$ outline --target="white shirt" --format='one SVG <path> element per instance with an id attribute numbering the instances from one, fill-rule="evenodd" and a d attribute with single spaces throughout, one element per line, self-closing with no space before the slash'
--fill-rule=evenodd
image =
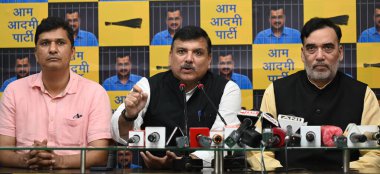
<path id="1" fill-rule="evenodd" d="M 218 110 L 221 115 L 225 120 L 228 125 L 236 125 L 241 124 L 237 117 L 237 115 L 241 109 L 241 93 L 240 89 L 237 84 L 232 81 L 228 81 L 224 89 L 223 95 L 222 95 Z M 134 122 L 134 130 L 139 130 L 141 125 L 143 124 L 143 117 L 144 117 L 150 102 L 150 86 L 147 78 L 144 77 L 135 84 L 140 87 L 142 91 L 148 95 L 147 102 L 145 106 L 142 111 L 140 111 L 137 118 Z M 126 140 L 120 137 L 119 130 L 119 126 L 118 121 L 121 114 L 125 107 L 125 105 L 123 102 L 117 109 L 112 116 L 111 123 L 112 131 L 111 131 L 113 139 L 118 142 L 122 144 L 127 144 Z M 192 154 L 206 161 L 206 162 L 210 163 L 213 158 L 213 151 L 197 151 Z M 215 121 L 211 129 L 214 130 L 223 130 L 225 125 L 221 120 L 219 116 L 217 116 Z M 195 91 L 195 88 L 186 93 L 186 101 L 192 96 Z"/>

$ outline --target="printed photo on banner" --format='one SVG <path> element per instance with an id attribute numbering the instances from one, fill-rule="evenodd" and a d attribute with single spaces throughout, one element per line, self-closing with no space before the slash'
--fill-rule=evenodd
<path id="1" fill-rule="evenodd" d="M 183 26 L 193 25 L 198 26 L 200 25 L 199 21 L 199 1 L 161 1 L 157 2 L 150 2 L 150 19 L 150 35 L 151 40 L 150 45 L 171 45 L 174 34 Z"/>
<path id="2" fill-rule="evenodd" d="M 100 47 L 100 82 L 104 88 L 108 91 L 127 91 L 131 90 L 136 83 L 143 77 L 149 77 L 149 47 Z"/>
<path id="3" fill-rule="evenodd" d="M 238 85 L 240 89 L 253 89 L 252 86 L 252 50 L 251 45 L 234 45 L 232 46 L 214 46 L 212 52 L 213 59 L 211 69 L 213 73 L 218 74 L 224 77 L 228 80 L 230 80 L 234 82 Z"/>
<path id="4" fill-rule="evenodd" d="M 365 1 L 357 1 L 357 6 L 356 4 L 357 11 L 359 15 L 357 17 L 357 21 L 358 25 L 357 26 L 358 42 L 380 42 L 380 1 L 372 0 L 369 0 Z"/>
<path id="5" fill-rule="evenodd" d="M 9 49 L 0 49 L 0 53 L 1 57 L 0 62 L 0 67 L 1 71 L 0 76 L 0 92 L 3 92 L 8 85 L 12 82 L 18 79 L 20 79 L 29 76 L 30 74 L 34 74 L 40 71 L 40 69 L 37 65 L 34 53 L 34 49 L 30 48 L 11 48 Z"/>
<path id="6" fill-rule="evenodd" d="M 285 1 L 275 0 L 257 0 L 253 2 L 252 6 L 253 12 L 253 35 L 254 40 L 253 41 L 254 44 L 294 44 L 301 43 L 300 34 L 300 30 L 303 25 L 303 5 L 302 0 L 289 0 Z"/>
<path id="7" fill-rule="evenodd" d="M 1 40 L 0 44 L 0 48 L 30 48 L 34 47 L 34 37 L 37 27 L 41 20 L 47 16 L 47 3 L 0 3 L 0 23 L 3 25 L 0 25 L 0 36 Z"/>
<path id="8" fill-rule="evenodd" d="M 74 46 L 98 46 L 98 26 L 97 28 L 98 22 L 98 4 L 89 2 L 85 3 L 82 2 L 78 3 L 49 3 L 49 16 L 54 16 L 64 18 L 74 30 Z"/>
<path id="9" fill-rule="evenodd" d="M 149 1 L 116 1 L 114 2 L 99 2 L 99 22 L 100 46 L 136 46 L 149 45 L 149 27 L 150 23 L 149 18 Z"/>
<path id="10" fill-rule="evenodd" d="M 208 32 L 209 36 L 215 45 L 219 45 L 232 44 L 236 45 L 241 44 L 250 44 L 252 39 L 252 35 L 250 34 L 252 29 L 252 21 L 250 20 L 252 16 L 251 1 L 240 1 L 218 0 L 201 0 L 201 26 Z"/>

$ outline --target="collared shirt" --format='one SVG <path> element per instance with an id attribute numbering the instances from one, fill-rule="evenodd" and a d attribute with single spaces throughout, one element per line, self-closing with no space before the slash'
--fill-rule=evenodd
<path id="1" fill-rule="evenodd" d="M 162 31 L 156 34 L 155 35 L 152 40 L 151 43 L 151 45 L 171 45 L 172 43 L 172 39 L 173 39 L 171 35 L 168 30 L 163 30 L 165 31 Z"/>
<path id="2" fill-rule="evenodd" d="M 380 35 L 378 31 L 377 31 L 375 27 L 370 27 L 372 28 L 369 28 L 362 32 L 359 38 L 358 42 L 380 42 Z"/>
<path id="3" fill-rule="evenodd" d="M 133 87 L 142 77 L 134 74 L 130 74 L 129 78 L 126 84 L 122 84 L 117 75 L 115 75 L 106 79 L 103 83 L 102 85 L 107 91 L 118 90 L 131 90 Z"/>
<path id="4" fill-rule="evenodd" d="M 236 125 L 241 124 L 237 117 L 237 113 L 241 110 L 241 92 L 238 86 L 233 81 L 228 81 L 224 89 L 219 106 L 219 112 L 224 118 L 226 122 L 230 125 Z M 147 102 L 143 110 L 139 113 L 137 118 L 134 122 L 134 129 L 137 130 L 139 129 L 143 122 L 143 118 L 147 109 L 149 105 L 150 97 L 150 86 L 147 78 L 143 77 L 136 85 L 137 85 L 148 95 Z M 121 114 L 125 107 L 125 105 L 123 102 L 114 113 L 111 120 L 112 128 L 112 136 L 114 140 L 118 142 L 123 144 L 127 144 L 126 140 L 120 137 L 119 130 L 119 126 L 118 121 Z M 210 163 L 213 158 L 213 151 L 196 151 L 192 154 Z M 223 130 L 224 124 L 218 116 L 216 119 L 211 129 L 212 130 Z M 186 100 L 188 100 L 193 94 L 196 90 L 192 90 L 186 93 Z"/>
<path id="5" fill-rule="evenodd" d="M 48 91 L 46 90 L 42 81 L 42 72 L 21 79 L 11 83 L 2 95 L 0 106 L 0 134 L 16 138 L 16 146 L 21 147 L 26 146 L 31 147 L 35 140 L 42 141 L 46 138 L 50 147 L 80 147 L 87 146 L 90 142 L 101 139 L 107 139 L 111 138 L 110 127 L 111 112 L 110 101 L 106 91 L 97 83 L 84 78 L 71 71 L 70 72 L 70 79 L 66 87 L 63 92 L 55 97 L 51 97 Z M 54 152 L 61 155 L 79 154 L 79 150 L 58 150 Z"/>
<path id="6" fill-rule="evenodd" d="M 231 80 L 237 84 L 240 88 L 241 89 L 252 89 L 252 84 L 248 77 L 244 75 L 236 73 L 232 73 L 231 78 Z"/>
<path id="7" fill-rule="evenodd" d="M 275 36 L 271 28 L 264 30 L 258 33 L 254 41 L 254 44 L 272 44 L 291 43 L 301 43 L 300 34 L 300 33 L 298 30 L 286 27 L 284 27 L 283 31 L 280 37 Z"/>
<path id="8" fill-rule="evenodd" d="M 12 77 L 8 79 L 5 81 L 4 82 L 0 89 L 0 92 L 3 92 L 8 85 L 12 82 L 16 80 L 17 80 L 17 76 L 13 76 L 15 77 Z"/>
<path id="9" fill-rule="evenodd" d="M 81 30 L 80 31 L 80 28 L 77 36 L 74 41 L 74 46 L 98 46 L 98 43 L 97 39 L 93 33 L 87 31 Z"/>
<path id="10" fill-rule="evenodd" d="M 365 93 L 363 110 L 361 118 L 361 125 L 380 125 L 380 110 L 378 102 L 376 96 L 372 90 L 367 86 L 366 93 Z M 361 157 L 356 161 L 350 162 L 350 168 L 362 168 L 373 167 L 380 168 L 380 160 L 379 151 L 371 150 L 372 151 L 366 150 L 361 150 L 362 157 Z M 268 86 L 268 87 L 265 91 L 263 97 L 260 109 L 260 111 L 270 113 L 276 118 L 278 113 L 276 108 L 274 88 L 273 83 Z M 279 161 L 275 159 L 273 152 L 265 152 L 264 157 L 265 155 L 265 163 L 266 167 L 272 170 L 277 167 L 282 167 Z M 256 164 L 256 161 L 261 158 L 260 153 L 250 152 L 248 154 L 249 158 L 248 161 L 253 164 Z M 256 166 L 255 170 L 260 170 L 260 166 Z"/>

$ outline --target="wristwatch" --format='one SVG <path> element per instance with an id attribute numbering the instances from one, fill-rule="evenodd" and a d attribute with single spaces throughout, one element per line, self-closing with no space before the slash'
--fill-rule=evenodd
<path id="1" fill-rule="evenodd" d="M 137 116 L 133 118 L 130 118 L 126 116 L 126 109 L 124 109 L 121 114 L 122 114 L 122 117 L 128 122 L 132 122 L 137 119 Z"/>

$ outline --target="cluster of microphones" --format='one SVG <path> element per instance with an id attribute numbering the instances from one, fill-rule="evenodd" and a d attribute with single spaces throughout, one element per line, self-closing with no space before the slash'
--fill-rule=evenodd
<path id="1" fill-rule="evenodd" d="M 208 95 L 203 84 L 199 83 L 197 87 L 207 100 L 225 126 L 222 130 L 211 130 L 207 127 L 192 127 L 188 128 L 188 123 L 185 84 L 180 84 L 179 89 L 183 95 L 184 109 L 184 128 L 175 127 L 168 138 L 166 136 L 166 127 L 145 127 L 145 130 L 133 130 L 129 131 L 129 136 L 127 140 L 129 147 L 164 148 L 168 146 L 172 139 L 175 139 L 177 148 L 219 148 L 230 149 L 253 148 L 259 148 L 266 147 L 270 148 L 293 147 L 336 147 L 340 148 L 345 147 L 374 147 L 380 145 L 380 130 L 379 125 L 357 125 L 353 123 L 349 124 L 344 132 L 339 126 L 329 125 L 308 126 L 304 119 L 296 116 L 279 114 L 276 120 L 271 114 L 259 111 L 249 110 L 241 110 L 237 115 L 241 123 L 240 125 L 228 125 Z M 179 170 L 202 169 L 202 160 L 192 160 L 187 152 L 182 159 L 174 162 L 173 166 Z M 176 131 L 180 131 L 182 136 L 174 137 Z M 233 156 L 231 163 L 237 161 Z M 230 156 L 232 155 L 228 155 L 224 157 L 225 161 Z M 255 127 L 260 124 L 262 128 Z"/>

